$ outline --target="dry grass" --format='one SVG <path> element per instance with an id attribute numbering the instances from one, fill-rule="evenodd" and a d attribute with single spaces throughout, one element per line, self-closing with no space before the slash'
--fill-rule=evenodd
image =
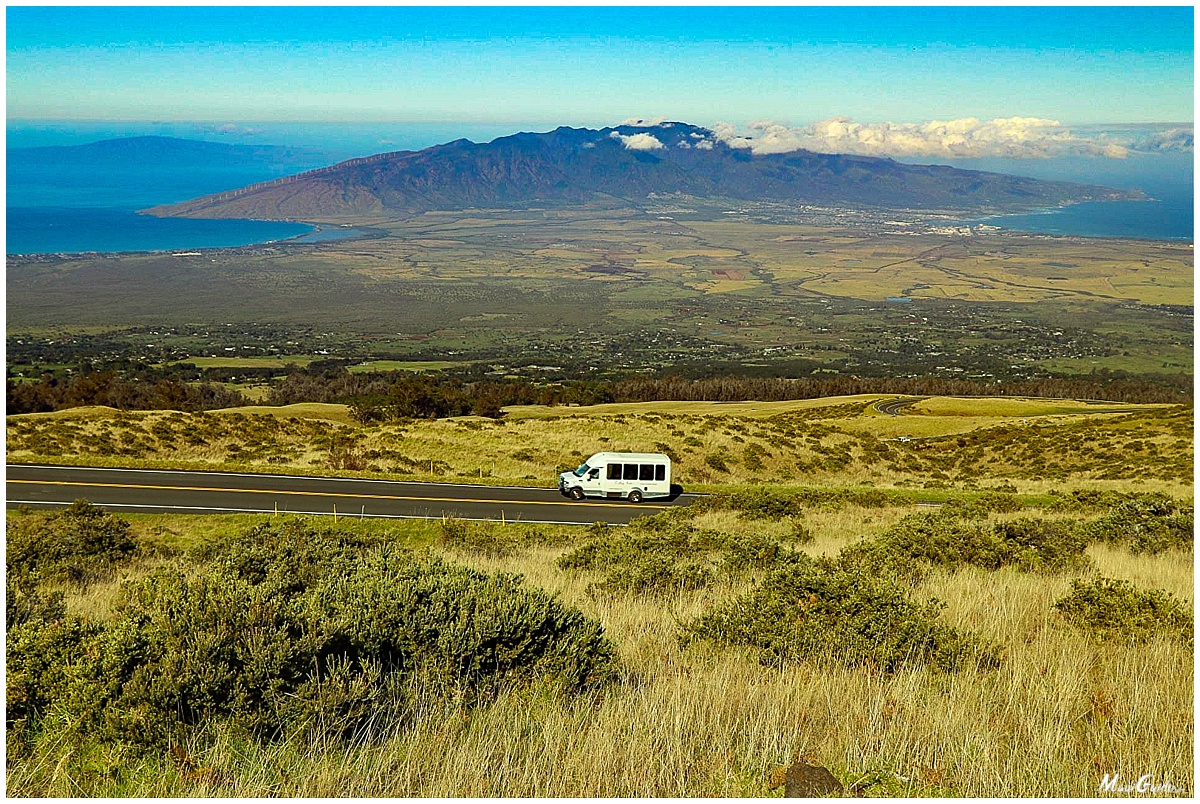
<path id="1" fill-rule="evenodd" d="M 504 559 L 452 554 L 452 560 L 490 571 L 513 572 L 601 621 L 617 646 L 622 668 L 616 685 L 574 700 L 537 688 L 512 691 L 474 710 L 440 702 L 414 724 L 372 744 L 349 746 L 249 742 L 213 725 L 188 742 L 194 765 L 180 766 L 167 755 L 136 759 L 43 743 L 34 758 L 8 767 L 8 791 L 13 795 L 558 797 L 765 796 L 772 768 L 804 755 L 870 795 L 1094 797 L 1105 773 L 1133 780 L 1143 775 L 1192 790 L 1194 738 L 1193 650 L 1165 637 L 1137 646 L 1097 642 L 1070 627 L 1052 609 L 1076 576 L 981 570 L 935 571 L 913 593 L 945 600 L 944 621 L 1005 646 L 999 669 L 946 674 L 911 667 L 891 675 L 819 661 L 768 668 L 743 651 L 679 642 L 679 625 L 746 589 L 748 582 L 725 583 L 663 597 L 597 592 L 592 575 L 561 571 L 554 562 L 568 547 L 527 547 Z M 1026 494 L 1084 487 L 1166 492 L 1191 498 L 1191 408 L 1147 409 L 1143 413 L 1094 415 L 1092 409 L 1033 419 L 1033 405 L 1005 400 L 963 412 L 963 400 L 925 403 L 920 416 L 882 417 L 857 398 L 747 410 L 725 405 L 718 414 L 678 405 L 513 411 L 506 423 L 474 419 L 359 428 L 336 406 L 254 409 L 195 417 L 166 413 L 121 414 L 100 410 L 8 419 L 9 459 L 54 460 L 56 454 L 24 450 L 22 445 L 84 443 L 105 433 L 113 444 L 142 440 L 149 448 L 140 461 L 272 470 L 334 471 L 316 436 L 345 438 L 353 454 L 385 467 L 374 476 L 412 476 L 389 471 L 398 458 L 369 458 L 371 450 L 393 450 L 418 462 L 445 462 L 445 472 L 501 482 L 549 484 L 557 467 L 603 449 L 642 449 L 661 441 L 679 451 L 678 474 L 686 485 L 751 483 L 922 488 L 934 481 L 952 489 L 1009 485 Z M 846 545 L 878 534 L 917 508 L 847 506 L 806 510 L 799 519 L 814 538 L 802 548 L 813 555 L 834 555 Z M 1120 547 L 1090 546 L 1094 573 L 1168 591 L 1191 605 L 1194 594 L 1190 555 L 1135 556 Z M 137 534 L 179 550 L 249 524 L 254 518 L 151 517 L 132 517 Z M 792 526 L 717 509 L 696 517 L 700 529 L 779 537 Z M 918 423 L 969 428 L 904 446 L 872 428 Z M 103 618 L 112 611 L 116 581 L 70 597 L 71 610 Z M 377 528 L 417 548 L 434 542 L 427 523 L 347 523 L 347 527 Z M 228 459 L 230 444 L 249 450 L 256 442 L 298 453 L 289 463 Z M 199 446 L 185 443 L 187 427 L 224 433 Z M 762 469 L 747 469 L 745 445 L 763 444 Z M 734 458 L 722 474 L 703 461 L 715 452 Z M 883 444 L 896 453 L 889 464 L 867 460 Z M 269 413 L 277 429 L 254 428 Z M 566 529 L 564 539 L 579 541 L 585 532 Z"/>
<path id="2" fill-rule="evenodd" d="M 1136 647 L 1097 643 L 1072 630 L 1053 613 L 1052 603 L 1068 589 L 1071 577 L 973 569 L 935 572 L 914 594 L 947 601 L 944 619 L 1006 646 L 1000 669 L 941 674 L 915 668 L 889 675 L 817 661 L 781 667 L 767 667 L 739 651 L 678 642 L 678 625 L 745 587 L 721 585 L 661 598 L 590 592 L 590 577 L 557 569 L 554 560 L 568 548 L 531 547 L 507 558 L 452 557 L 482 570 L 514 572 L 601 621 L 618 646 L 622 669 L 618 684 L 602 692 L 570 700 L 536 688 L 504 694 L 486 706 L 468 710 L 447 704 L 381 742 L 353 747 L 250 743 L 218 730 L 197 735 L 188 747 L 201 771 L 183 772 L 164 756 L 130 768 L 109 794 L 152 796 L 676 797 L 766 796 L 771 769 L 802 755 L 831 769 L 844 783 L 868 782 L 867 795 L 1094 797 L 1106 772 L 1134 778 L 1145 774 L 1190 790 L 1193 769 L 1193 661 L 1190 649 L 1164 638 Z M 1177 554 L 1146 558 L 1104 546 L 1088 551 L 1102 574 L 1165 588 L 1192 602 L 1192 567 Z M 804 515 L 818 538 L 805 550 L 831 553 L 916 509 L 846 509 Z M 9 767 L 8 790 L 15 794 L 78 795 L 65 747 L 59 766 Z M 784 526 L 720 511 L 700 515 L 695 525 L 720 530 L 773 532 Z M 105 607 L 104 593 L 74 602 L 79 608 Z"/>
<path id="3" fill-rule="evenodd" d="M 552 486 L 557 473 L 600 451 L 668 451 L 674 455 L 674 479 L 690 489 L 745 484 L 846 487 L 973 489 L 1005 484 L 1025 493 L 1045 493 L 1052 489 L 1105 488 L 1126 491 L 1162 490 L 1181 496 L 1190 495 L 1193 466 L 1191 406 L 1126 406 L 1124 413 L 1104 413 L 1104 407 L 1036 400 L 927 399 L 914 406 L 915 415 L 885 416 L 874 409 L 875 395 L 780 403 L 656 403 L 555 408 L 514 408 L 500 421 L 470 418 L 359 426 L 344 405 L 312 404 L 239 408 L 205 414 L 165 412 L 118 413 L 101 407 L 7 418 L 9 461 L 90 463 L 189 468 L 355 474 L 410 479 L 462 478 L 484 483 Z"/>

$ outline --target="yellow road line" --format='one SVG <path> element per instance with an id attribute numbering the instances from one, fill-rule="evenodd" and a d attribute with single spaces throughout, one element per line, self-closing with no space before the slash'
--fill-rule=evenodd
<path id="1" fill-rule="evenodd" d="M 271 490 L 178 486 L 168 486 L 141 484 L 126 484 L 72 481 L 46 481 L 38 480 L 6 479 L 6 484 L 25 484 L 34 485 L 163 490 L 273 494 L 297 496 L 332 497 L 359 499 L 370 499 L 456 503 L 474 503 L 508 505 L 570 505 L 564 501 L 522 501 L 462 498 L 420 497 L 372 494 L 356 494 L 341 492 L 328 492 L 285 490 Z M 592 506 L 601 505 L 626 507 L 625 503 L 592 502 Z M 649 504 L 642 504 L 638 508 L 666 508 L 670 506 Z"/>

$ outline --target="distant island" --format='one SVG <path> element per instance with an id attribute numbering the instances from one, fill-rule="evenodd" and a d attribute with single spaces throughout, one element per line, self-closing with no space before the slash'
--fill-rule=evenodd
<path id="1" fill-rule="evenodd" d="M 481 144 L 462 139 L 420 150 L 381 153 L 234 190 L 143 210 L 145 214 L 163 217 L 232 218 L 271 220 L 335 220 L 483 207 L 516 207 L 535 204 L 580 204 L 602 199 L 633 203 L 671 194 L 702 198 L 980 213 L 1012 212 L 1088 201 L 1137 199 L 1145 196 L 1135 191 L 930 165 L 911 165 L 884 158 L 818 153 L 804 150 L 760 155 L 725 142 L 709 129 L 683 123 L 666 122 L 655 125 L 621 125 L 600 129 L 561 127 L 545 133 L 519 133 Z"/>

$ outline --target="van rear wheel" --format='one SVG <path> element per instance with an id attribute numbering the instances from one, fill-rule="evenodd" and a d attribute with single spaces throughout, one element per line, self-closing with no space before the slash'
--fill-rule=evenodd
<path id="1" fill-rule="evenodd" d="M 629 502 L 634 503 L 639 503 L 642 501 L 643 497 L 642 493 L 638 490 L 634 490 L 629 493 L 628 498 Z"/>
<path id="2" fill-rule="evenodd" d="M 579 501 L 584 499 L 584 493 L 581 487 L 575 487 L 570 490 L 569 496 L 572 500 Z"/>

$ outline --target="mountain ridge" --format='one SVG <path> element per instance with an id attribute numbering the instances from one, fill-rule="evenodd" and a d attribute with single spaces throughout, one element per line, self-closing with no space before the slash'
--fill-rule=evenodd
<path id="1" fill-rule="evenodd" d="M 416 151 L 394 151 L 356 158 L 317 169 L 179 203 L 153 207 L 142 212 L 162 217 L 253 218 L 268 220 L 306 220 L 546 203 L 579 204 L 604 196 L 636 203 L 658 194 L 677 194 L 708 198 L 976 212 L 1012 211 L 1084 201 L 1138 198 L 1137 192 L 1059 181 L 1050 181 L 936 165 L 911 165 L 886 158 L 798 151 L 759 155 L 723 142 L 711 129 L 673 122 L 654 125 L 620 125 L 596 130 L 564 126 L 542 133 L 521 132 L 481 144 L 462 138 Z"/>

